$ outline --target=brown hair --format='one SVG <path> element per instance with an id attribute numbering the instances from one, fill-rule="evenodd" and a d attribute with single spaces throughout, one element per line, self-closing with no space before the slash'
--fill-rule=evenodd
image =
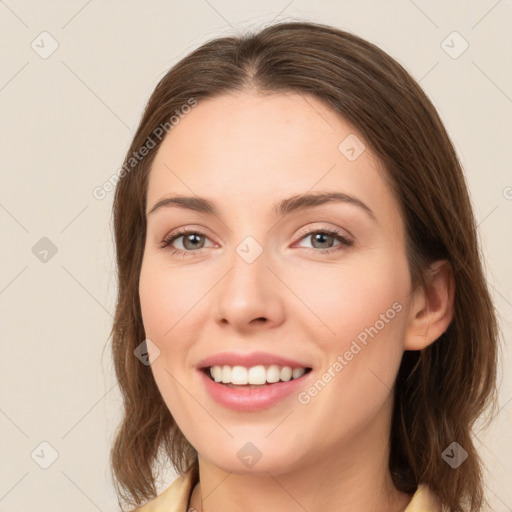
<path id="1" fill-rule="evenodd" d="M 118 300 L 111 334 L 114 366 L 124 401 L 124 414 L 111 451 L 112 472 L 118 496 L 131 505 L 156 497 L 155 470 L 161 455 L 169 459 L 179 474 L 197 465 L 197 454 L 179 430 L 160 394 L 150 368 L 134 357 L 134 349 L 145 339 L 138 293 L 138 286 L 146 233 L 145 211 L 148 174 L 160 143 L 153 130 L 165 124 L 176 111 L 195 101 L 233 91 L 254 90 L 262 94 L 288 91 L 309 94 L 321 99 L 356 127 L 383 164 L 401 209 L 406 229 L 407 251 L 413 287 L 425 286 L 428 263 L 445 258 L 452 264 L 456 287 L 453 319 L 446 332 L 423 351 L 405 351 L 396 381 L 389 466 L 395 486 L 403 492 L 413 493 L 421 482 L 429 485 L 447 511 L 476 511 L 483 506 L 482 464 L 472 440 L 473 424 L 484 411 L 496 408 L 496 379 L 498 348 L 498 329 L 496 315 L 483 273 L 474 218 L 463 173 L 452 143 L 432 103 L 403 67 L 376 46 L 352 34 L 321 24 L 300 21 L 273 24 L 254 34 L 219 38 L 207 42 L 176 64 L 158 83 L 147 105 L 124 162 L 122 176 L 116 187 L 113 209 L 118 276 Z M 442 452 L 455 440 L 468 452 L 468 459 L 455 470 L 442 459 Z M 157 146 L 139 161 L 130 160 L 151 138 Z"/>

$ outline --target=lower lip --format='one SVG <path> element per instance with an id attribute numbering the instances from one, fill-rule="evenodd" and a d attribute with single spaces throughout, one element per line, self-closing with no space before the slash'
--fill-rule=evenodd
<path id="1" fill-rule="evenodd" d="M 237 388 L 232 388 L 214 381 L 207 376 L 204 371 L 199 371 L 208 392 L 215 401 L 227 408 L 238 411 L 255 411 L 265 409 L 273 406 L 302 387 L 303 387 L 305 380 L 313 372 L 311 371 L 298 378 L 285 382 L 275 383 L 252 389 L 243 387 Z"/>

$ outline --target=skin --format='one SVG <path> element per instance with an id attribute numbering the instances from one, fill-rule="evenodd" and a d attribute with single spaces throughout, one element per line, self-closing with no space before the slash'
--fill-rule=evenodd
<path id="1" fill-rule="evenodd" d="M 369 147 L 354 161 L 349 161 L 337 147 L 350 133 L 364 139 L 345 119 L 314 96 L 285 93 L 262 95 L 252 91 L 204 99 L 166 136 L 155 158 L 148 182 L 147 214 L 156 202 L 172 193 L 205 197 L 217 203 L 219 217 L 175 207 L 161 208 L 148 215 L 147 234 L 139 288 L 145 335 L 161 350 L 151 366 L 157 385 L 179 428 L 198 452 L 200 477 L 189 506 L 206 511 L 264 510 L 326 512 L 342 509 L 346 512 L 403 511 L 412 497 L 394 488 L 388 469 L 390 428 L 394 383 L 404 350 L 420 350 L 437 339 L 446 329 L 452 317 L 453 279 L 447 262 L 437 262 L 429 288 L 413 292 L 405 250 L 405 233 L 398 204 L 387 184 L 385 171 Z M 397 302 L 403 307 L 308 404 L 299 403 L 296 392 L 265 411 L 235 412 L 215 403 L 205 389 L 196 369 L 201 359 L 223 351 L 247 352 L 264 351 L 308 362 L 313 369 L 303 390 L 307 390 L 350 346 L 353 340 Z M 298 193 L 340 191 L 358 198 L 372 210 L 375 220 L 361 207 L 346 203 L 329 203 L 279 217 L 272 210 L 274 203 Z M 195 228 L 206 235 L 195 242 L 201 248 L 194 253 L 182 236 L 166 249 L 159 247 L 167 236 L 184 227 Z M 250 265 L 235 250 L 246 236 L 253 236 L 264 252 Z M 261 459 L 249 469 L 236 455 L 249 440 L 261 451 Z M 354 242 L 350 247 L 328 237 L 320 246 L 311 235 L 333 227 Z M 172 248 L 190 251 L 187 255 L 172 254 Z"/>

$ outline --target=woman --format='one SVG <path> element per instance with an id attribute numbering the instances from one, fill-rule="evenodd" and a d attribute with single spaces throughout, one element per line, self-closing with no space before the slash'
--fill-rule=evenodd
<path id="1" fill-rule="evenodd" d="M 471 428 L 477 417 L 496 401 L 497 324 L 478 253 L 474 219 L 464 177 L 452 144 L 432 104 L 409 74 L 382 50 L 355 36 L 320 23 L 294 22 L 274 24 L 253 35 L 221 38 L 206 43 L 174 66 L 158 84 L 149 101 L 121 171 L 114 202 L 114 222 L 120 291 L 112 333 L 114 363 L 124 400 L 124 416 L 112 449 L 112 470 L 120 498 L 143 511 L 201 510 L 414 511 L 478 511 L 484 503 L 481 462 L 473 444 Z M 155 462 L 165 463 L 167 457 L 181 476 L 156 499 Z"/>

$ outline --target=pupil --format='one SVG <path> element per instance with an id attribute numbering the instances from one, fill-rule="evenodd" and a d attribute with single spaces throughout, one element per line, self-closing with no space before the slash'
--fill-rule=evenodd
<path id="1" fill-rule="evenodd" d="M 190 234 L 184 237 L 184 246 L 189 249 L 196 249 L 198 248 L 197 245 L 192 245 L 192 247 L 187 247 L 187 244 L 190 243 L 194 244 L 194 238 L 196 243 L 197 242 L 201 235 L 195 234 Z"/>
<path id="2" fill-rule="evenodd" d="M 321 238 L 328 239 L 332 239 L 332 235 L 325 234 L 321 233 L 317 233 L 313 238 L 315 242 L 319 241 L 321 243 L 319 244 L 326 243 L 325 240 L 322 242 Z M 326 248 L 324 247 L 323 247 L 321 248 Z"/>

